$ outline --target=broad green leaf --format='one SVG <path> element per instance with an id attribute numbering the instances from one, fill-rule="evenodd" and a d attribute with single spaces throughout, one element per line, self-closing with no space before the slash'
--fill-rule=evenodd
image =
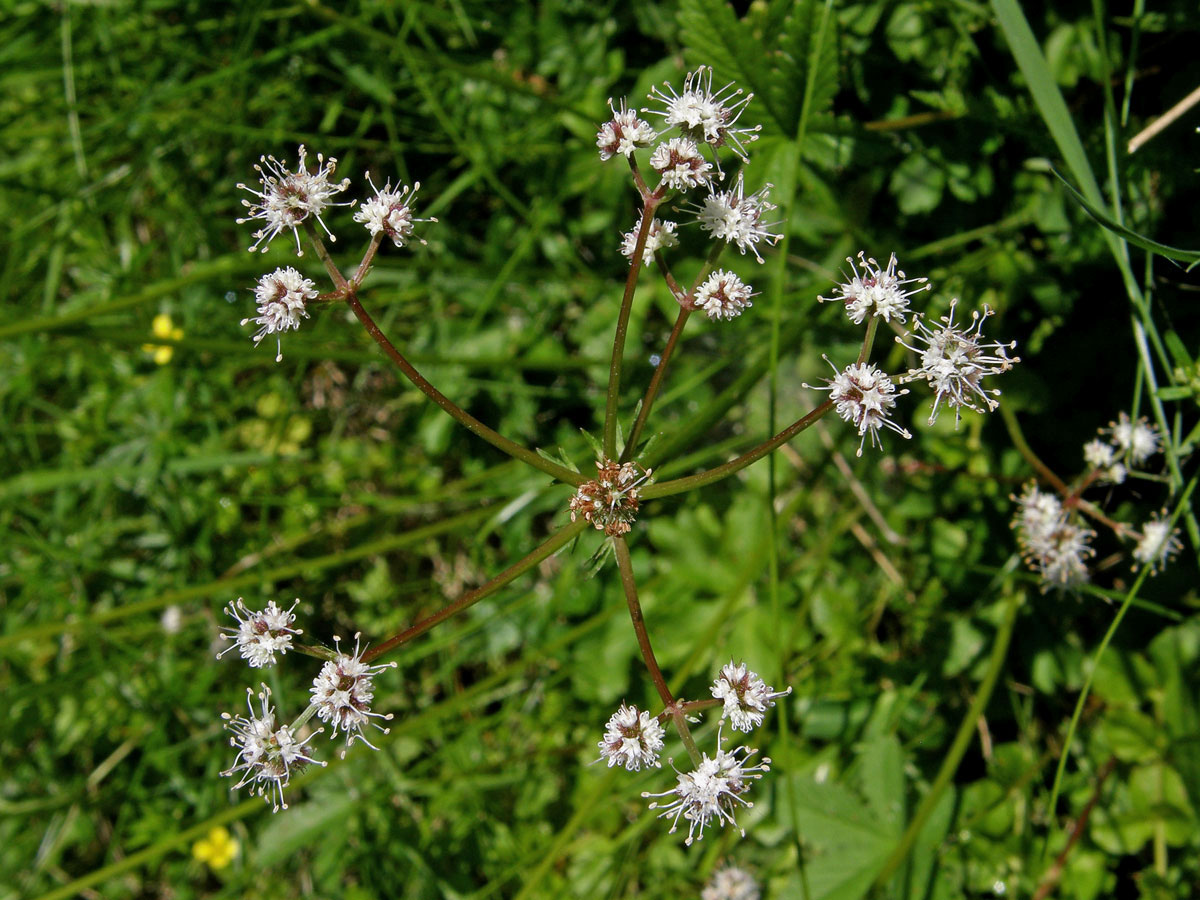
<path id="1" fill-rule="evenodd" d="M 807 93 L 809 117 L 827 110 L 837 89 L 836 43 L 829 32 L 833 20 L 816 0 L 801 0 L 785 15 L 774 15 L 757 24 L 740 20 L 726 0 L 683 0 L 679 13 L 682 35 L 692 62 L 714 66 L 716 78 L 736 81 L 738 87 L 755 94 L 748 121 L 763 121 L 764 129 L 792 137 L 798 128 Z M 814 82 L 807 86 L 810 72 Z"/>
<path id="2" fill-rule="evenodd" d="M 797 777 L 791 780 L 790 794 L 794 804 L 793 813 L 802 840 L 813 847 L 813 855 L 807 867 L 807 878 L 812 900 L 857 900 L 865 895 L 892 848 L 895 840 L 883 834 L 875 815 L 845 788 L 835 783 L 819 783 L 808 777 Z"/>
<path id="3" fill-rule="evenodd" d="M 895 735 L 887 735 L 867 742 L 862 748 L 859 755 L 862 790 L 871 811 L 882 826 L 881 830 L 898 838 L 901 826 L 905 818 L 905 786 L 903 768 L 903 752 Z"/>

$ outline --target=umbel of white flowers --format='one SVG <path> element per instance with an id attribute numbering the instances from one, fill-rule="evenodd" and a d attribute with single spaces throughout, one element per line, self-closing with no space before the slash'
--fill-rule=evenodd
<path id="1" fill-rule="evenodd" d="M 340 638 L 334 637 L 333 658 L 326 661 L 310 687 L 311 700 L 305 711 L 291 724 L 278 723 L 266 684 L 258 694 L 260 707 L 257 713 L 252 702 L 253 690 L 248 690 L 248 715 L 222 714 L 237 754 L 234 765 L 220 774 L 240 778 L 234 788 L 248 787 L 268 800 L 275 810 L 288 808 L 283 795 L 293 773 L 316 761 L 308 744 L 323 727 L 300 740 L 301 729 L 313 716 L 330 725 L 333 739 L 342 734 L 347 739 L 341 755 L 356 741 L 377 749 L 362 733 L 368 725 L 385 734 L 389 731 L 378 722 L 391 720 L 393 715 L 373 712 L 370 707 L 374 697 L 374 677 L 397 664 L 371 665 L 364 661 L 360 635 L 356 634 L 353 654 L 342 651 Z M 249 609 L 241 598 L 224 610 L 238 623 L 233 627 L 223 627 L 221 638 L 235 642 L 218 654 L 219 658 L 235 648 L 253 669 L 272 665 L 292 647 L 292 637 L 302 633 L 293 627 L 298 600 L 286 611 L 270 600 L 264 610 Z"/>
<path id="2" fill-rule="evenodd" d="M 322 217 L 331 206 L 353 206 L 356 201 L 334 202 L 333 198 L 350 187 L 350 179 L 332 180 L 337 160 L 317 155 L 318 166 L 315 172 L 308 171 L 306 148 L 300 145 L 295 172 L 284 161 L 265 155 L 255 167 L 260 179 L 257 189 L 240 183 L 238 187 L 249 192 L 256 200 L 242 200 L 250 215 L 237 219 L 237 223 L 262 222 L 261 227 L 251 235 L 256 241 L 249 249 L 266 251 L 274 237 L 290 229 L 293 233 L 298 256 L 303 256 L 298 229 L 311 218 L 319 224 L 331 241 L 337 239 Z M 256 347 L 266 336 L 277 335 L 277 362 L 282 360 L 280 333 L 299 328 L 301 320 L 309 317 L 308 304 L 320 295 L 314 283 L 292 267 L 281 267 L 261 277 L 254 289 L 258 315 L 243 319 L 241 324 L 255 323 L 259 330 L 252 336 Z M 403 247 L 415 238 L 422 245 L 425 241 L 414 236 L 415 224 L 437 222 L 436 218 L 417 218 L 412 207 L 421 184 L 392 186 L 390 179 L 379 189 L 367 173 L 366 178 L 373 193 L 354 214 L 354 220 L 363 225 L 375 240 L 389 239 L 396 248 Z"/>
<path id="3" fill-rule="evenodd" d="M 713 824 L 737 826 L 736 811 L 753 805 L 746 796 L 753 782 L 769 771 L 771 760 L 765 758 L 753 766 L 747 762 L 758 750 L 743 746 L 728 749 L 724 747 L 722 730 L 726 721 L 736 730 L 748 732 L 761 725 L 765 713 L 777 700 L 790 694 L 791 688 L 777 692 L 744 664 L 731 661 L 721 669 L 711 688 L 712 696 L 721 702 L 721 724 L 718 728 L 715 755 L 702 754 L 694 770 L 683 772 L 676 769 L 676 784 L 670 789 L 659 793 L 643 792 L 644 798 L 655 798 L 649 808 L 660 810 L 659 816 L 672 819 L 671 833 L 676 830 L 681 819 L 688 824 L 687 845 L 702 838 L 706 828 Z M 631 772 L 660 767 L 665 733 L 659 718 L 624 702 L 609 719 L 599 745 L 600 758 L 606 760 L 609 767 L 620 766 Z"/>

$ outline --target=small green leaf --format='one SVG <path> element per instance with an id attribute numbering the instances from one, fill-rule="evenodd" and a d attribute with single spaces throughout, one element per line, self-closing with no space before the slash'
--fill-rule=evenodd
<path id="1" fill-rule="evenodd" d="M 1051 172 L 1056 176 L 1085 211 L 1103 227 L 1138 247 L 1173 260 L 1195 264 L 1200 261 L 1200 251 L 1182 249 L 1162 244 L 1138 234 L 1114 221 L 1094 206 L 1060 174 L 1051 167 Z"/>

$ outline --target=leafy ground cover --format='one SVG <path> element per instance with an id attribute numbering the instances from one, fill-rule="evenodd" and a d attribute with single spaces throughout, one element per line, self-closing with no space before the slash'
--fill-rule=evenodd
<path id="1" fill-rule="evenodd" d="M 1197 564 L 1200 536 L 1191 508 L 1200 346 L 1192 256 L 1146 245 L 1197 248 L 1194 109 L 1130 152 L 1128 141 L 1196 88 L 1194 8 L 1087 4 L 812 2 L 588 4 L 363 3 L 16 5 L 1 22 L 0 174 L 6 222 L 0 392 L 0 682 L 9 712 L 0 740 L 0 897 L 696 897 L 713 869 L 730 861 L 753 871 L 767 898 L 1190 897 L 1200 879 Z M 810 408 L 830 357 L 853 356 L 859 339 L 826 296 L 858 249 L 930 278 L 932 309 L 989 304 L 1023 361 L 1005 380 L 1002 412 L 927 425 L 927 407 L 909 403 L 902 415 L 913 437 L 855 459 L 858 437 L 831 417 L 738 477 L 647 505 L 629 540 L 644 609 L 672 690 L 701 698 L 721 663 L 744 658 L 775 685 L 792 687 L 755 738 L 774 765 L 739 824 L 685 848 L 639 795 L 664 788 L 661 770 L 632 775 L 593 764 L 605 720 L 622 700 L 654 706 L 614 568 L 588 565 L 603 538 L 593 533 L 403 651 L 376 683 L 376 708 L 396 714 L 388 736 L 295 779 L 287 813 L 230 793 L 230 750 L 218 714 L 243 703 L 246 670 L 213 656 L 226 603 L 299 597 L 306 633 L 385 636 L 479 585 L 566 522 L 569 492 L 475 439 L 408 386 L 345 310 L 322 309 L 286 340 L 281 364 L 242 327 L 259 274 L 296 261 L 284 241 L 251 255 L 237 186 L 264 152 L 293 157 L 297 143 L 339 159 L 339 174 L 420 180 L 425 246 L 380 258 L 365 295 L 381 325 L 448 397 L 508 436 L 590 468 L 595 454 L 581 432 L 599 433 L 625 261 L 617 251 L 637 212 L 623 171 L 598 161 L 594 137 L 612 96 L 631 100 L 703 63 L 754 92 L 756 178 L 773 183 L 784 239 L 762 265 L 732 259 L 762 293 L 738 320 L 690 324 L 652 422 L 660 479 L 707 469 L 744 451 Z M 1088 583 L 1049 592 L 1019 558 L 1012 500 L 1032 478 L 1074 480 L 1084 468 L 1081 447 L 1124 411 L 1156 423 L 1164 445 L 1142 475 L 1085 494 L 1105 517 L 1137 527 L 1162 508 L 1180 530 L 1183 551 L 1159 573 L 1129 566 L 1132 543 L 1098 526 Z M 647 279 L 632 312 L 622 407 L 630 415 L 676 316 L 669 291 Z M 282 704 L 303 705 L 304 679 L 285 666 L 264 676 Z M 706 249 L 695 228 L 681 228 L 681 267 L 697 269 Z M 903 369 L 906 350 L 888 345 L 880 357 Z M 349 211 L 333 228 L 353 248 Z"/>

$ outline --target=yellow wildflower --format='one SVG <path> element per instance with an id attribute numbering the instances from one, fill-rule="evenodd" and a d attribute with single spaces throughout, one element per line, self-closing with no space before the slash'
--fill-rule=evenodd
<path id="1" fill-rule="evenodd" d="M 199 840 L 193 845 L 192 852 L 194 858 L 209 865 L 214 870 L 223 869 L 229 865 L 237 854 L 239 849 L 239 843 L 224 826 L 218 826 L 211 829 L 205 837 Z"/>
<path id="2" fill-rule="evenodd" d="M 169 314 L 160 313 L 152 320 L 152 332 L 154 337 L 165 340 L 178 341 L 183 338 L 184 332 L 182 328 L 175 327 Z M 143 345 L 143 351 L 152 353 L 156 365 L 166 365 L 172 359 L 174 347 L 170 345 L 148 344 Z"/>

